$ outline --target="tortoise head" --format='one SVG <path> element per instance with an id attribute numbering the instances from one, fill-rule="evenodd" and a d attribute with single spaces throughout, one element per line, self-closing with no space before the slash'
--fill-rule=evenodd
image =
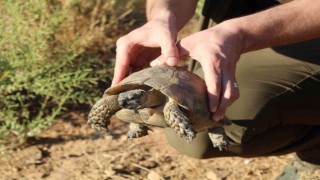
<path id="1" fill-rule="evenodd" d="M 120 93 L 118 97 L 118 101 L 119 105 L 123 108 L 130 109 L 134 110 L 142 108 L 146 105 L 148 96 L 148 92 L 142 89 L 133 89 L 135 90 L 131 90 Z"/>

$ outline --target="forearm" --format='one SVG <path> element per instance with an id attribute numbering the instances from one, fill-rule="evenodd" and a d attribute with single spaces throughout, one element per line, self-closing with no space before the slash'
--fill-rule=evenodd
<path id="1" fill-rule="evenodd" d="M 197 3 L 197 0 L 147 0 L 146 12 L 148 20 L 153 20 L 155 19 L 163 21 L 169 20 L 173 23 L 174 23 L 177 30 L 178 31 L 184 26 L 193 15 L 195 11 Z"/>
<path id="2" fill-rule="evenodd" d="M 292 2 L 282 5 L 251 15 L 230 20 L 226 23 L 228 28 L 232 28 L 239 32 L 243 45 L 242 53 L 254 50 L 297 42 L 307 40 L 314 38 L 320 37 L 320 1 L 308 0 L 297 0 Z"/>

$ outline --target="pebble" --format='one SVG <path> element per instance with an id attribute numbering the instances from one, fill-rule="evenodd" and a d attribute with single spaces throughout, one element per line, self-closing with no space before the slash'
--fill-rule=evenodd
<path id="1" fill-rule="evenodd" d="M 147 178 L 149 180 L 161 180 L 164 178 L 161 177 L 156 173 L 152 171 L 148 173 Z"/>
<path id="2" fill-rule="evenodd" d="M 212 180 L 219 180 L 219 179 L 215 172 L 211 171 L 207 172 L 206 175 L 207 179 Z"/>

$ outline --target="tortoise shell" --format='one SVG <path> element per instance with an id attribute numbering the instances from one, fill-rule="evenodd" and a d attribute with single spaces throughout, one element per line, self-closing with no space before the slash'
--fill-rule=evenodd
<path id="1" fill-rule="evenodd" d="M 163 65 L 162 66 L 150 67 L 137 72 L 133 73 L 129 76 L 121 81 L 118 85 L 108 88 L 105 92 L 106 95 L 113 95 L 118 94 L 124 91 L 135 89 L 145 85 L 155 89 L 159 91 L 168 97 L 173 99 L 182 107 L 188 111 L 190 111 L 199 115 L 208 117 L 210 114 L 208 110 L 207 93 L 206 85 L 203 79 L 189 71 L 185 69 L 178 67 L 174 67 Z"/>

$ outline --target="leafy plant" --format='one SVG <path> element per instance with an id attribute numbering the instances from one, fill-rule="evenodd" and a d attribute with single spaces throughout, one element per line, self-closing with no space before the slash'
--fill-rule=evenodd
<path id="1" fill-rule="evenodd" d="M 78 0 L 66 1 L 50 0 L 46 1 L 40 0 L 28 0 L 22 1 L 2 0 L 0 4 L 0 122 L 0 142 L 13 136 L 18 140 L 33 136 L 50 126 L 55 119 L 68 107 L 76 106 L 80 104 L 91 104 L 101 96 L 102 91 L 99 87 L 102 81 L 106 84 L 110 76 L 109 70 L 112 66 L 112 62 L 104 59 L 110 59 L 113 55 L 114 42 L 117 37 L 135 24 L 128 16 L 133 15 L 131 9 L 132 3 L 114 0 L 106 1 L 99 0 L 93 1 L 82 1 Z M 121 7 L 115 11 L 115 6 Z"/>

